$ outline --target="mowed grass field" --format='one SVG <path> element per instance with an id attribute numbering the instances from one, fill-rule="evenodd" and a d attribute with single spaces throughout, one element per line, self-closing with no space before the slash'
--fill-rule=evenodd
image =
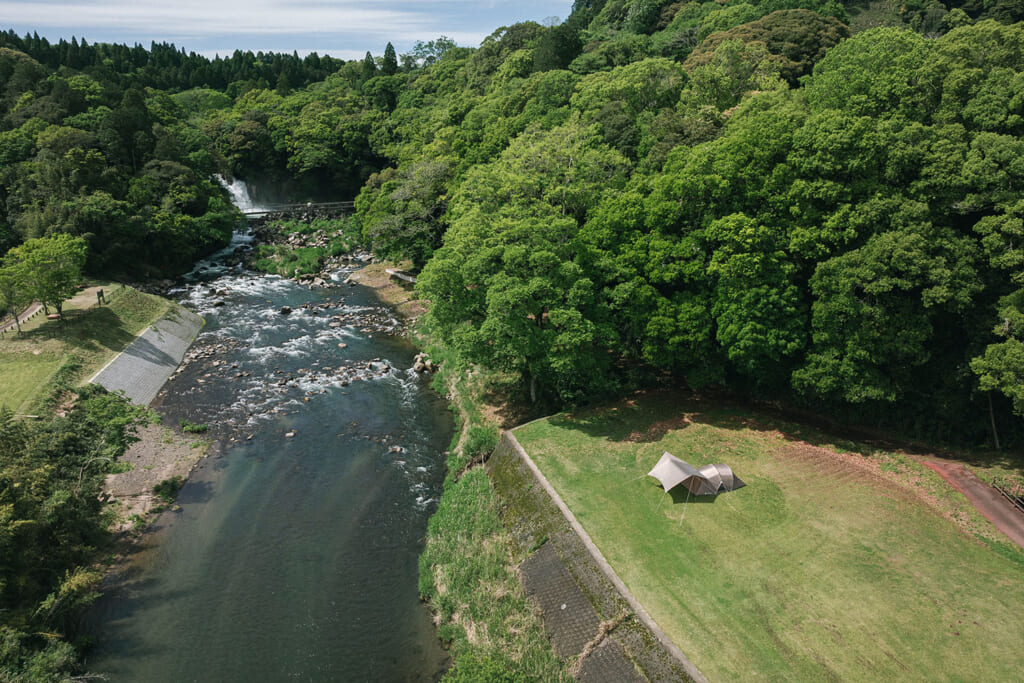
<path id="1" fill-rule="evenodd" d="M 988 524 L 929 471 L 896 454 L 829 448 L 827 436 L 806 443 L 753 412 L 660 395 L 627 401 L 608 408 L 550 418 L 515 429 L 517 438 L 577 517 L 612 566 L 664 631 L 711 681 L 788 680 L 925 680 L 1020 681 L 1024 666 L 1024 555 L 1008 543 L 981 539 L 963 529 Z M 665 496 L 657 480 L 645 476 L 665 450 L 697 466 L 712 462 L 729 464 L 747 487 L 713 497 Z"/>
<path id="2" fill-rule="evenodd" d="M 22 326 L 23 334 L 10 329 L 0 341 L 0 404 L 17 413 L 37 411 L 36 402 L 44 396 L 53 379 L 63 367 L 68 373 L 67 379 L 73 383 L 86 381 L 128 345 L 136 336 L 168 310 L 170 303 L 162 298 L 104 282 L 108 305 L 97 307 L 95 293 L 91 289 L 65 304 L 65 321 L 51 321 L 41 314 Z"/>

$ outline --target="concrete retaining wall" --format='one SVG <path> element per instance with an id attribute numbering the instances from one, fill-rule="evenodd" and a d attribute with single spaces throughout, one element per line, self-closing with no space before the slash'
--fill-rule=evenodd
<path id="1" fill-rule="evenodd" d="M 132 402 L 146 406 L 150 403 L 178 366 L 204 324 L 200 316 L 176 304 L 171 310 L 137 337 L 131 344 L 93 377 L 90 382 L 103 386 L 110 391 L 122 390 Z"/>

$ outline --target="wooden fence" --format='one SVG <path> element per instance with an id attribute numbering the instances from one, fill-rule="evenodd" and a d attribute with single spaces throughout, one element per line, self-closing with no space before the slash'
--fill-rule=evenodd
<path id="1" fill-rule="evenodd" d="M 1024 513 L 1024 502 L 1021 497 L 1012 494 L 1003 486 L 997 482 L 993 482 L 992 486 L 1020 512 Z"/>

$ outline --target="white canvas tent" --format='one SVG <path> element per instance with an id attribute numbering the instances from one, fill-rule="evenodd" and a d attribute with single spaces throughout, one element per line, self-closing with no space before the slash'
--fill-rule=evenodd
<path id="1" fill-rule="evenodd" d="M 734 475 L 730 467 L 724 464 L 710 464 L 697 468 L 667 452 L 666 451 L 653 469 L 647 474 L 660 480 L 666 493 L 682 483 L 692 495 L 713 495 L 726 491 L 731 491 L 746 486 L 744 482 Z"/>

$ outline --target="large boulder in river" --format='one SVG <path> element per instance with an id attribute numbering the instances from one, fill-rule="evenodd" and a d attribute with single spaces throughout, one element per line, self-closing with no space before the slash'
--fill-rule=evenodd
<path id="1" fill-rule="evenodd" d="M 292 311 L 291 307 L 287 306 L 282 306 L 280 310 L 280 314 L 283 315 L 289 315 Z"/>

